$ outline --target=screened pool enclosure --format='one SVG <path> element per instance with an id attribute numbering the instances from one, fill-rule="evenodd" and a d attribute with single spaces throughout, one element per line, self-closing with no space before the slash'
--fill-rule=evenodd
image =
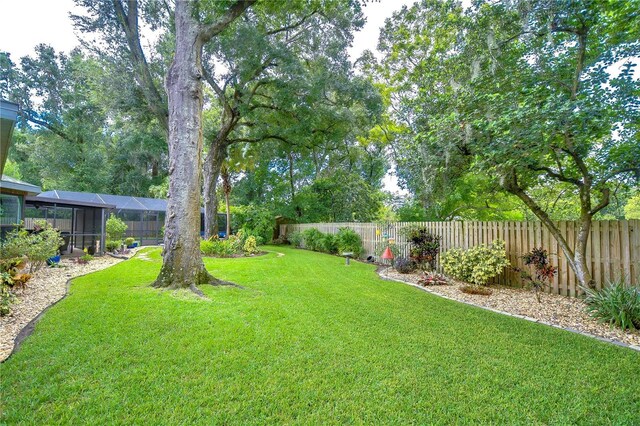
<path id="1" fill-rule="evenodd" d="M 167 204 L 166 200 L 140 197 L 53 190 L 40 193 L 39 196 L 27 198 L 25 216 L 25 223 L 34 218 L 45 218 L 61 231 L 75 234 L 77 239 L 84 237 L 85 241 L 95 238 L 98 242 L 103 228 L 102 215 L 104 211 L 104 221 L 112 212 L 129 226 L 125 236 L 134 238 L 142 245 L 153 245 L 163 243 L 163 229 Z M 219 230 L 224 230 L 226 226 L 226 217 L 223 213 L 218 215 Z M 201 220 L 201 232 L 203 229 L 203 220 Z M 75 247 L 82 247 L 78 243 Z M 100 247 L 104 247 L 103 241 Z"/>

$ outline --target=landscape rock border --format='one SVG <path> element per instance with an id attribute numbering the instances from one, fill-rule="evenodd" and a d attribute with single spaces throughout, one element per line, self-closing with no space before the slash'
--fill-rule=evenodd
<path id="1" fill-rule="evenodd" d="M 461 296 L 458 298 L 443 294 L 436 290 L 441 286 L 435 287 L 424 287 L 408 280 L 411 277 L 415 278 L 417 275 L 412 276 L 410 275 L 405 279 L 400 279 L 399 274 L 393 271 L 392 266 L 375 270 L 382 279 L 403 283 L 443 298 L 497 313 L 549 326 L 585 336 L 640 352 L 640 344 L 635 344 L 636 341 L 640 342 L 640 335 L 636 334 L 630 334 L 636 340 L 632 343 L 623 341 L 620 339 L 604 337 L 604 336 L 582 330 L 572 327 L 560 325 L 552 322 L 530 316 L 518 314 L 486 306 L 466 300 L 463 300 L 465 296 L 460 292 Z M 607 329 L 608 325 L 599 324 L 594 320 L 589 320 Z M 547 295 L 551 297 L 564 297 L 556 295 Z M 477 296 L 482 298 L 486 298 L 489 296 Z M 618 335 L 623 332 L 618 331 Z"/>

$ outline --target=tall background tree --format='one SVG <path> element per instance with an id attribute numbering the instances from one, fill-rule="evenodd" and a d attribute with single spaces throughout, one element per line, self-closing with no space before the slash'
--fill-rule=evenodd
<path id="1" fill-rule="evenodd" d="M 387 22 L 379 44 L 385 54 L 378 72 L 396 93 L 395 116 L 412 130 L 410 137 L 402 141 L 399 165 L 407 176 L 420 178 L 427 189 L 422 195 L 428 204 L 438 197 L 447 198 L 438 188 L 462 188 L 469 183 L 485 185 L 494 194 L 506 193 L 516 197 L 550 230 L 567 256 L 571 266 L 583 287 L 593 284 L 585 259 L 586 245 L 593 217 L 608 206 L 615 190 L 637 184 L 640 173 L 640 151 L 638 147 L 638 79 L 633 77 L 638 48 L 637 25 L 623 31 L 624 23 L 633 21 L 634 12 L 627 2 L 543 0 L 513 4 L 479 2 L 465 11 L 459 2 L 423 1 L 404 9 Z M 555 224 L 548 203 L 549 193 L 543 189 L 551 189 L 551 197 L 562 192 L 562 198 L 573 198 L 580 224 L 576 243 L 570 246 Z M 622 71 L 615 76 L 608 72 L 613 64 L 622 64 Z M 408 151 L 418 154 L 413 160 L 402 158 Z"/>

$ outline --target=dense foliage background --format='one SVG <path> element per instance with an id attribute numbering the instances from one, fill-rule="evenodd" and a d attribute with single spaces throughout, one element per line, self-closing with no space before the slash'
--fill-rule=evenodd
<path id="1" fill-rule="evenodd" d="M 359 2 L 292 2 L 287 9 L 260 2 L 205 48 L 205 151 L 208 141 L 224 141 L 219 176 L 213 172 L 219 209 L 224 211 L 227 200 L 239 217 L 289 217 L 304 222 L 339 221 L 483 219 L 535 219 L 535 214 L 519 190 L 552 219 L 581 219 L 587 195 L 593 219 L 640 218 L 639 78 L 637 69 L 640 53 L 640 20 L 632 2 L 545 0 L 513 2 L 474 2 L 466 9 L 457 1 L 421 0 L 389 17 L 380 35 L 378 57 L 368 50 L 352 64 L 346 50 L 365 19 Z M 21 103 L 22 113 L 5 173 L 49 189 L 58 189 L 160 197 L 167 195 L 168 158 L 165 123 L 158 119 L 167 106 L 162 81 L 170 63 L 174 41 L 171 14 L 153 0 L 140 2 L 140 20 L 153 35 L 145 45 L 149 82 L 134 78 L 131 46 L 120 32 L 112 2 L 77 1 L 87 13 L 74 19 L 83 36 L 83 45 L 67 55 L 41 43 L 28 57 L 16 58 L 0 51 L 0 96 Z M 398 196 L 385 191 L 382 179 L 393 170 L 408 195 Z"/>

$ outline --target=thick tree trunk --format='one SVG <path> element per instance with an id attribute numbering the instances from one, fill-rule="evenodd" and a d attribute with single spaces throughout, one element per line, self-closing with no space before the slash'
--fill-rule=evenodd
<path id="1" fill-rule="evenodd" d="M 574 271 L 578 280 L 582 287 L 587 288 L 595 288 L 595 282 L 589 270 L 586 257 L 586 252 L 588 240 L 592 223 L 592 216 L 587 214 L 581 218 L 580 224 L 576 240 L 576 247 L 574 259 L 575 259 L 575 266 Z"/>
<path id="2" fill-rule="evenodd" d="M 205 238 L 209 238 L 218 234 L 218 200 L 216 194 L 217 183 L 222 165 L 227 153 L 227 146 L 223 141 L 216 138 L 210 146 L 204 164 L 204 183 L 203 188 L 204 210 L 204 217 L 205 223 L 204 228 Z"/>
<path id="3" fill-rule="evenodd" d="M 167 75 L 166 82 L 169 104 L 169 192 L 164 240 L 163 265 L 153 286 L 169 288 L 191 288 L 196 290 L 196 285 L 211 281 L 212 277 L 205 270 L 200 251 L 200 193 L 202 142 L 201 117 L 203 98 L 201 79 L 201 54 L 202 44 L 198 24 L 194 19 L 193 2 L 177 1 L 175 10 L 176 40 L 175 57 Z"/>

